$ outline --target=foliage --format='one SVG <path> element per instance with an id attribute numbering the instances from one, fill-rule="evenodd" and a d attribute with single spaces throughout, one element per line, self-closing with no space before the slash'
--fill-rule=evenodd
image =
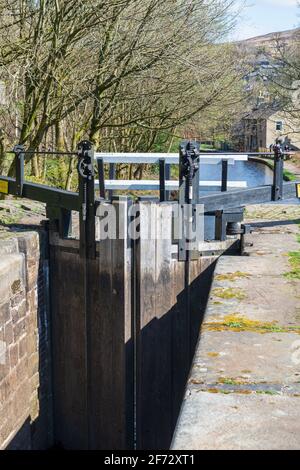
<path id="1" fill-rule="evenodd" d="M 80 139 L 87 138 L 93 141 L 96 148 L 105 151 L 177 151 L 178 139 L 201 130 L 202 124 L 226 115 L 240 101 L 242 69 L 237 60 L 235 47 L 224 43 L 224 39 L 234 25 L 236 0 L 177 0 L 42 0 L 19 0 L 15 2 L 0 0 L 0 136 L 0 167 L 6 167 L 6 151 L 16 143 L 23 143 L 29 149 L 73 150 Z M 51 184 L 55 182 L 68 189 L 76 185 L 74 174 L 75 165 L 72 161 L 55 169 L 50 161 L 45 165 L 41 158 L 34 157 L 27 159 L 30 174 Z M 143 167 L 131 167 L 117 168 L 128 177 L 142 177 Z M 12 164 L 8 171 L 11 176 L 14 170 Z"/>

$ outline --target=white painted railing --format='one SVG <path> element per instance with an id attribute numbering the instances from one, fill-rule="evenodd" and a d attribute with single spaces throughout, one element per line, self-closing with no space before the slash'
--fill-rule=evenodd
<path id="1" fill-rule="evenodd" d="M 117 164 L 115 163 L 134 164 L 158 164 L 160 159 L 164 159 L 166 164 L 179 164 L 179 157 L 178 153 L 118 153 L 96 152 L 94 155 L 95 159 L 102 159 L 104 163 Z M 227 160 L 229 164 L 233 164 L 237 161 L 248 161 L 248 154 L 232 154 L 226 153 L 222 154 L 218 153 L 201 153 L 200 158 L 200 164 L 219 164 L 223 160 Z"/>
<path id="2" fill-rule="evenodd" d="M 160 187 L 159 181 L 155 180 L 105 180 L 105 190 L 122 190 L 151 191 L 158 191 Z M 221 181 L 200 181 L 200 189 L 204 191 L 207 190 L 219 190 L 221 187 Z M 227 185 L 229 189 L 236 189 L 247 188 L 247 181 L 229 181 Z M 166 180 L 165 183 L 165 189 L 168 191 L 179 190 L 179 182 L 174 180 Z M 97 189 L 99 186 L 99 182 L 97 179 L 95 183 Z"/>

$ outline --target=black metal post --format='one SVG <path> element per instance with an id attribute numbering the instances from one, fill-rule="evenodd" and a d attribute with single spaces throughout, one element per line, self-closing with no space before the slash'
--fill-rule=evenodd
<path id="1" fill-rule="evenodd" d="M 197 220 L 198 214 L 196 206 L 199 202 L 200 180 L 200 165 L 199 160 L 195 160 L 194 166 L 192 187 L 193 191 L 191 203 L 192 205 L 192 210 L 191 214 L 192 218 L 191 227 L 195 234 L 197 230 L 197 224 L 199 224 L 199 220 Z M 199 258 L 198 240 L 196 239 L 193 247 L 190 251 L 190 259 L 195 260 Z"/>
<path id="2" fill-rule="evenodd" d="M 179 192 L 178 196 L 179 206 L 178 223 L 181 222 L 181 233 L 178 233 L 179 237 L 178 244 L 178 261 L 187 261 L 186 243 L 184 229 L 185 229 L 184 212 L 186 202 L 187 198 L 187 167 L 185 145 L 181 143 L 180 148 L 179 165 Z"/>
<path id="3" fill-rule="evenodd" d="M 171 166 L 170 164 L 166 164 L 165 169 L 165 180 L 168 181 L 170 180 L 171 176 Z M 170 190 L 169 192 L 167 188 L 166 191 L 166 201 L 169 201 L 170 199 Z"/>
<path id="4" fill-rule="evenodd" d="M 79 186 L 79 202 L 80 224 L 80 253 L 81 257 L 89 259 L 94 259 L 96 255 L 95 228 L 95 190 L 94 185 L 93 148 L 91 143 L 87 141 L 83 141 L 78 144 L 78 164 Z"/>
<path id="5" fill-rule="evenodd" d="M 83 260 L 83 280 L 85 329 L 85 345 L 86 349 L 85 353 L 86 369 L 85 375 L 86 383 L 86 402 L 87 424 L 87 447 L 89 450 L 92 446 L 93 425 L 92 414 L 92 393 L 93 367 L 91 359 L 92 355 L 92 343 L 91 334 L 93 326 L 92 323 L 92 311 L 90 287 L 91 283 L 92 265 L 93 261 L 96 257 L 95 224 L 95 199 L 93 155 L 93 147 L 90 141 L 83 141 L 78 144 L 78 164 L 79 186 L 79 192 L 80 240 L 80 255 Z"/>
<path id="6" fill-rule="evenodd" d="M 218 210 L 220 211 L 216 211 L 215 216 L 215 240 L 221 241 L 225 241 L 226 239 L 226 221 L 222 210 Z"/>
<path id="7" fill-rule="evenodd" d="M 193 142 L 186 142 L 180 145 L 179 177 L 179 202 L 182 215 L 184 210 L 189 211 L 189 205 L 194 206 L 190 208 L 191 210 L 191 214 L 185 214 L 182 218 L 184 226 L 182 232 L 181 237 L 179 241 L 179 250 L 178 257 L 179 261 L 187 261 L 195 258 L 195 251 L 191 254 L 187 248 L 187 244 L 191 243 L 189 235 L 195 226 L 195 216 L 196 212 L 194 205 L 198 203 L 199 199 L 199 160 L 200 153 L 198 144 Z"/>
<path id="8" fill-rule="evenodd" d="M 16 195 L 21 197 L 23 193 L 24 175 L 24 156 L 25 150 L 23 145 L 16 145 L 13 150 L 15 154 L 15 162 L 16 184 Z"/>
<path id="9" fill-rule="evenodd" d="M 104 166 L 103 159 L 101 158 L 99 159 L 97 159 L 98 172 L 99 188 L 100 198 L 106 199 L 105 198 L 105 183 Z"/>
<path id="10" fill-rule="evenodd" d="M 223 159 L 222 162 L 222 179 L 221 190 L 222 192 L 226 192 L 227 191 L 228 183 L 228 160 Z"/>
<path id="11" fill-rule="evenodd" d="M 164 159 L 160 159 L 159 162 L 159 172 L 160 190 L 160 202 L 162 202 L 166 201 L 166 187 L 165 183 L 166 177 L 166 168 L 165 161 Z"/>
<path id="12" fill-rule="evenodd" d="M 112 180 L 116 179 L 116 165 L 114 163 L 110 163 L 112 164 L 109 164 L 109 179 Z M 113 189 L 108 192 L 109 194 L 109 200 L 111 201 L 113 197 L 114 193 Z"/>
<path id="13" fill-rule="evenodd" d="M 281 146 L 279 143 L 274 146 L 274 169 L 273 186 L 272 197 L 273 201 L 275 201 L 282 200 L 283 196 L 283 168 L 284 164 L 283 160 L 284 158 L 284 154 L 282 150 Z"/>

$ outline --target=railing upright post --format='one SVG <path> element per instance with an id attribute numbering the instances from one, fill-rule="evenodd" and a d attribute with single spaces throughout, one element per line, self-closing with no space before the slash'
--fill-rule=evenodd
<path id="1" fill-rule="evenodd" d="M 15 161 L 16 183 L 16 195 L 21 197 L 23 193 L 24 175 L 24 156 L 25 150 L 23 145 L 16 145 L 13 150 L 15 154 Z"/>
<path id="2" fill-rule="evenodd" d="M 227 191 L 228 183 L 228 160 L 223 159 L 222 162 L 222 179 L 221 190 L 222 192 L 226 192 Z"/>
<path id="3" fill-rule="evenodd" d="M 116 179 L 116 167 L 115 163 L 111 163 L 110 165 L 109 163 L 109 179 L 112 180 Z M 113 189 L 108 192 L 109 194 L 109 200 L 111 201 L 113 197 L 114 193 Z"/>
<path id="4" fill-rule="evenodd" d="M 284 154 L 280 144 L 278 142 L 274 147 L 274 167 L 273 186 L 272 197 L 273 201 L 277 201 L 282 200 L 283 196 L 283 168 L 284 164 L 283 160 L 284 158 Z"/>
<path id="5" fill-rule="evenodd" d="M 171 166 L 170 164 L 166 164 L 165 169 L 165 177 L 166 181 L 169 181 L 171 177 Z M 170 199 L 170 193 L 166 188 L 166 201 L 169 201 Z"/>
<path id="6" fill-rule="evenodd" d="M 159 162 L 159 170 L 160 190 L 160 202 L 162 202 L 166 201 L 166 183 L 165 185 L 166 177 L 166 168 L 165 161 L 164 159 L 160 159 Z"/>
<path id="7" fill-rule="evenodd" d="M 100 198 L 106 199 L 105 198 L 105 184 L 104 165 L 103 160 L 104 159 L 100 158 L 98 159 L 97 160 L 98 172 L 99 188 Z"/>

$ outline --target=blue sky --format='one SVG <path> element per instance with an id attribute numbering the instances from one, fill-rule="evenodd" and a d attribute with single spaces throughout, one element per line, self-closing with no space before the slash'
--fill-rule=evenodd
<path id="1" fill-rule="evenodd" d="M 234 39 L 244 39 L 276 31 L 281 31 L 293 28 L 299 26 L 300 22 L 300 8 L 297 8 L 297 0 L 246 0 L 246 7 L 244 9 L 238 22 L 237 29 L 234 35 Z"/>

